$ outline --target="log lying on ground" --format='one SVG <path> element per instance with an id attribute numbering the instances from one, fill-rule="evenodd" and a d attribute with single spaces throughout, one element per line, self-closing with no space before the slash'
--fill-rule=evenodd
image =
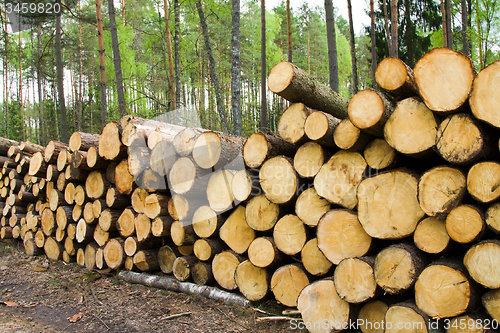
<path id="1" fill-rule="evenodd" d="M 235 272 L 238 265 L 242 262 L 242 258 L 235 254 L 229 251 L 223 251 L 215 256 L 212 262 L 212 268 L 215 279 L 219 285 L 223 288 L 227 290 L 235 290 L 238 286 L 235 279 Z"/>
<path id="2" fill-rule="evenodd" d="M 347 110 L 348 100 L 341 96 L 325 85 L 318 82 L 303 70 L 288 62 L 281 62 L 274 66 L 271 70 L 268 77 L 268 81 L 269 89 L 280 96 L 293 103 L 301 102 L 310 107 L 330 114 L 340 119 L 348 118 Z"/>
<path id="3" fill-rule="evenodd" d="M 349 118 L 353 125 L 373 135 L 382 137 L 385 123 L 393 111 L 393 106 L 389 100 L 382 94 L 373 89 L 367 89 L 359 92 L 354 95 L 349 102 L 348 108 Z"/>
<path id="4" fill-rule="evenodd" d="M 177 292 L 181 292 L 195 294 L 200 294 L 210 299 L 213 299 L 218 301 L 222 301 L 227 304 L 235 304 L 246 307 L 250 305 L 250 301 L 236 294 L 223 291 L 217 288 L 208 286 L 199 286 L 193 283 L 185 282 L 180 282 L 175 279 L 163 276 L 156 276 L 143 273 L 139 273 L 127 271 L 123 271 L 118 274 L 125 281 L 131 283 L 136 283 Z"/>
<path id="5" fill-rule="evenodd" d="M 416 64 L 414 68 L 414 74 L 416 83 L 421 97 L 428 108 L 436 112 L 448 112 L 455 111 L 464 105 L 468 98 L 471 91 L 473 81 L 475 75 L 471 59 L 467 56 L 447 48 L 435 48 L 424 55 Z"/>
<path id="6" fill-rule="evenodd" d="M 393 57 L 387 57 L 378 64 L 375 73 L 375 79 L 378 85 L 387 93 L 399 100 L 409 97 L 418 95 L 418 93 L 412 69 L 400 59 Z"/>
<path id="7" fill-rule="evenodd" d="M 296 264 L 290 264 L 279 267 L 272 275 L 270 283 L 270 288 L 274 295 L 277 301 L 286 306 L 293 307 L 297 307 L 297 300 L 300 292 L 310 283 L 309 278 L 300 265 Z"/>
<path id="8" fill-rule="evenodd" d="M 269 288 L 269 278 L 267 270 L 265 268 L 257 267 L 247 260 L 240 263 L 236 268 L 234 274 L 234 279 L 239 290 L 248 300 L 253 301 L 257 301 L 263 299 L 267 295 Z"/>

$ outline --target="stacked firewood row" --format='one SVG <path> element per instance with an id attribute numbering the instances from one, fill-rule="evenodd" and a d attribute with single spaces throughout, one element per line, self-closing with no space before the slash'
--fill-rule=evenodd
<path id="1" fill-rule="evenodd" d="M 68 145 L 53 141 L 45 147 L 2 139 L 0 143 L 2 214 L 1 237 L 22 239 L 27 253 L 34 255 L 44 252 L 49 258 L 75 262 L 90 269 L 103 268 L 164 272 L 184 281 L 217 285 L 226 290 L 237 290 L 253 302 L 272 294 L 280 304 L 298 309 L 306 326 L 312 333 L 338 330 L 357 318 L 363 332 L 375 332 L 383 325 L 389 331 L 407 323 L 422 325 L 422 332 L 429 331 L 437 318 L 451 331 L 466 321 L 466 331 L 491 331 L 500 319 L 500 214 L 499 99 L 495 82 L 500 75 L 500 61 L 476 74 L 469 58 L 441 47 L 426 54 L 413 70 L 397 58 L 386 58 L 377 68 L 376 79 L 383 92 L 367 89 L 347 100 L 290 63 L 281 62 L 271 70 L 268 80 L 270 90 L 292 103 L 279 119 L 279 136 L 256 132 L 247 139 L 229 134 L 130 117 L 106 125 L 100 135 L 74 132 Z"/>

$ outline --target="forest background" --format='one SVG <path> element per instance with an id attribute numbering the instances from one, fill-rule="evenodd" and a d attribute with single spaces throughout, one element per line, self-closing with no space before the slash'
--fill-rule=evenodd
<path id="1" fill-rule="evenodd" d="M 500 0 L 370 0 L 365 14 L 371 24 L 355 32 L 353 21 L 361 18 L 340 15 L 339 7 L 351 7 L 351 0 L 341 1 L 324 0 L 324 6 L 311 7 L 310 3 L 286 0 L 268 9 L 264 0 L 205 0 L 116 0 L 37 0 L 21 2 L 5 0 L 1 4 L 0 70 L 1 74 L 0 136 L 46 145 L 50 140 L 66 141 L 73 131 L 99 133 L 105 123 L 129 114 L 152 119 L 171 110 L 174 123 L 186 126 L 196 126 L 248 136 L 258 130 L 276 133 L 278 119 L 287 106 L 286 101 L 268 90 L 265 82 L 270 69 L 280 61 L 290 61 L 347 98 L 361 89 L 376 88 L 373 77 L 376 64 L 389 55 L 398 57 L 412 67 L 423 54 L 434 47 L 448 47 L 469 55 L 477 71 L 500 58 Z M 17 20 L 23 23 L 21 33 L 9 23 Z"/>

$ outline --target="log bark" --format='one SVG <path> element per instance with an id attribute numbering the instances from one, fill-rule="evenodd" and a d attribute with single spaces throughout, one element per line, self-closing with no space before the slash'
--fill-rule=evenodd
<path id="1" fill-rule="evenodd" d="M 354 212 L 342 209 L 332 209 L 323 215 L 318 224 L 316 234 L 318 241 L 318 247 L 328 260 L 337 266 L 343 259 L 353 257 L 360 257 L 368 254 L 372 246 L 372 238 L 367 234 L 358 220 L 357 216 Z"/>
<path id="2" fill-rule="evenodd" d="M 319 111 L 315 111 L 308 116 L 305 122 L 304 129 L 306 134 L 309 139 L 315 141 L 320 144 L 325 146 L 332 147 L 336 147 L 333 135 L 336 127 L 340 124 L 341 120 L 332 116 L 332 115 Z"/>
<path id="3" fill-rule="evenodd" d="M 483 286 L 490 289 L 496 289 L 500 288 L 500 241 L 496 240 L 485 240 L 474 245 L 468 250 L 464 257 L 463 261 L 466 268 L 471 277 L 477 282 Z"/>
<path id="4" fill-rule="evenodd" d="M 446 223 L 444 220 L 440 220 L 434 217 L 428 217 L 419 222 L 416 228 L 413 236 L 415 244 L 421 251 L 432 254 L 440 254 L 446 251 L 447 252 L 451 247 L 452 243 L 451 239 L 446 230 Z"/>
<path id="5" fill-rule="evenodd" d="M 486 230 L 486 225 L 484 221 L 484 214 L 479 208 L 469 205 L 460 205 L 451 211 L 446 218 L 446 230 L 450 237 L 450 238 L 459 243 L 471 243 L 477 241 L 482 237 Z"/>
<path id="6" fill-rule="evenodd" d="M 0 155 L 4 156 L 8 156 L 7 154 L 9 149 L 12 147 L 16 147 L 20 144 L 16 141 L 5 138 L 1 137 L 3 138 L 0 138 Z"/>
<path id="7" fill-rule="evenodd" d="M 193 267 L 198 261 L 198 259 L 194 256 L 181 256 L 183 257 L 178 257 L 174 260 L 173 269 L 173 273 L 177 280 L 184 282 L 191 280 L 191 270 Z"/>
<path id="8" fill-rule="evenodd" d="M 366 233 L 372 237 L 384 239 L 400 239 L 411 235 L 414 231 L 418 222 L 426 213 L 421 209 L 417 199 L 417 178 L 412 174 L 402 170 L 394 170 L 363 180 L 358 187 L 358 219 Z M 405 206 L 405 210 L 400 208 Z"/>
<path id="9" fill-rule="evenodd" d="M 121 139 L 121 135 L 119 126 L 117 122 L 111 122 L 105 125 L 99 137 L 99 141 L 98 148 L 99 155 L 107 160 L 120 160 L 126 156 L 126 147 L 122 143 Z"/>
<path id="10" fill-rule="evenodd" d="M 447 48 L 435 48 L 424 55 L 416 64 L 414 68 L 414 74 L 419 93 L 427 107 L 436 112 L 443 113 L 456 111 L 465 105 L 471 91 L 473 81 L 475 75 L 471 59 L 467 56 Z"/>
<path id="11" fill-rule="evenodd" d="M 258 168 L 268 159 L 280 155 L 291 156 L 295 153 L 296 147 L 277 136 L 265 133 L 254 133 L 248 137 L 244 144 L 242 152 L 245 163 L 249 168 Z"/>
<path id="12" fill-rule="evenodd" d="M 69 148 L 67 144 L 61 142 L 55 141 L 50 141 L 45 148 L 44 153 L 44 159 L 46 163 L 48 163 L 53 164 L 57 162 L 57 158 L 61 150 Z"/>
<path id="13" fill-rule="evenodd" d="M 495 80 L 500 70 L 500 62 L 496 61 L 480 71 L 474 80 L 470 97 L 469 102 L 473 115 L 478 119 L 482 120 L 495 127 L 500 128 L 500 120 L 497 107 L 499 102 L 498 95 L 494 92 Z"/>
<path id="14" fill-rule="evenodd" d="M 366 89 L 357 93 L 350 99 L 348 107 L 349 118 L 353 125 L 362 130 L 379 137 L 383 137 L 384 133 L 384 125 L 391 115 L 393 111 L 394 107 L 390 101 L 382 94 L 373 89 Z"/>
<path id="15" fill-rule="evenodd" d="M 348 118 L 347 108 L 348 100 L 336 93 L 329 87 L 318 82 L 303 70 L 288 62 L 281 62 L 273 67 L 270 72 L 268 78 L 269 89 L 280 96 L 293 103 L 301 102 L 310 107 L 330 114 L 338 118 L 343 119 Z"/>
<path id="16" fill-rule="evenodd" d="M 267 295 L 269 288 L 269 278 L 267 270 L 264 268 L 254 266 L 249 260 L 247 260 L 240 263 L 236 268 L 234 274 L 234 279 L 239 290 L 248 300 L 253 301 L 257 301 L 263 299 Z"/>
<path id="17" fill-rule="evenodd" d="M 479 202 L 486 203 L 490 203 L 497 200 L 500 196 L 500 174 L 500 163 L 492 161 L 487 162 L 480 162 L 472 166 L 469 170 L 467 177 L 467 189 L 470 195 Z"/>
<path id="18" fill-rule="evenodd" d="M 280 216 L 280 206 L 268 200 L 264 193 L 251 199 L 246 206 L 245 211 L 245 216 L 246 222 L 250 228 L 256 231 L 267 231 L 272 229 L 277 222 Z"/>
<path id="19" fill-rule="evenodd" d="M 170 236 L 170 233 L 171 225 L 174 221 L 174 219 L 170 216 L 166 215 L 164 216 L 159 216 L 154 219 L 151 225 L 151 233 L 156 237 L 163 237 Z"/>
<path id="20" fill-rule="evenodd" d="M 246 215 L 246 208 L 240 205 L 231 213 L 220 229 L 219 234 L 220 239 L 224 241 L 229 248 L 238 254 L 243 254 L 247 249 L 256 236 L 254 229 L 251 228 L 247 222 Z"/>
<path id="21" fill-rule="evenodd" d="M 167 123 L 160 121 L 150 120 L 142 118 L 137 117 L 125 116 L 120 121 L 121 128 L 123 129 L 122 137 L 122 141 L 125 146 L 129 146 L 133 141 L 139 138 L 146 140 L 151 132 L 158 130 L 163 134 L 165 140 L 172 142 L 174 138 L 184 127 Z"/>
<path id="22" fill-rule="evenodd" d="M 489 206 L 486 212 L 485 219 L 485 221 L 488 227 L 496 234 L 500 234 L 500 203 L 496 203 L 494 204 Z"/>
<path id="23" fill-rule="evenodd" d="M 340 205 L 348 209 L 352 209 L 359 203 L 356 195 L 358 187 L 363 177 L 364 172 L 367 166 L 366 162 L 362 156 L 358 153 L 352 152 L 339 151 L 331 157 L 328 162 L 323 165 L 314 179 L 314 186 L 318 194 L 326 199 L 331 203 Z"/>
<path id="24" fill-rule="evenodd" d="M 396 161 L 396 151 L 388 144 L 386 140 L 378 138 L 369 143 L 364 149 L 363 156 L 368 166 L 374 169 L 378 170 L 382 170 L 390 167 L 394 165 Z"/>
<path id="25" fill-rule="evenodd" d="M 140 250 L 134 255 L 133 260 L 134 265 L 142 271 L 145 272 L 155 271 L 159 270 L 159 266 L 157 252 L 156 250 Z"/>
<path id="26" fill-rule="evenodd" d="M 327 275 L 333 265 L 325 256 L 321 251 L 318 246 L 318 242 L 317 238 L 312 238 L 306 243 L 302 249 L 301 254 L 301 261 L 308 273 L 309 273 L 315 276 L 322 276 Z"/>
<path id="27" fill-rule="evenodd" d="M 315 177 L 325 162 L 325 161 L 329 160 L 332 154 L 329 150 L 325 150 L 319 143 L 313 142 L 307 142 L 299 147 L 297 151 L 294 156 L 293 165 L 297 173 L 302 177 L 307 178 L 311 178 Z"/>
<path id="28" fill-rule="evenodd" d="M 175 260 L 178 256 L 180 256 L 179 252 L 174 250 L 174 248 L 175 247 L 166 245 L 161 247 L 158 251 L 158 260 L 161 271 L 166 274 L 172 274 L 173 270 L 173 264 Z"/>
<path id="29" fill-rule="evenodd" d="M 280 137 L 286 142 L 296 145 L 301 145 L 309 140 L 305 133 L 305 123 L 308 116 L 316 110 L 314 110 L 309 108 L 302 103 L 294 103 L 287 108 L 283 113 L 280 118 L 278 124 L 278 132 Z"/>
<path id="30" fill-rule="evenodd" d="M 418 91 L 416 85 L 412 69 L 400 59 L 393 57 L 387 57 L 378 64 L 375 73 L 375 79 L 377 83 L 384 91 L 392 96 L 397 100 L 402 100 L 402 99 L 418 95 Z"/>
<path id="31" fill-rule="evenodd" d="M 44 149 L 45 148 L 37 144 L 30 142 L 24 141 L 19 144 L 19 149 L 23 152 L 28 155 L 32 155 L 38 152 L 44 153 Z"/>
<path id="32" fill-rule="evenodd" d="M 199 262 L 195 263 L 191 270 L 191 275 L 194 283 L 195 283 L 200 286 L 205 286 L 215 284 L 215 279 L 212 272 L 212 268 L 210 264 L 203 262 Z"/>
<path id="33" fill-rule="evenodd" d="M 99 143 L 99 134 L 80 132 L 77 131 L 72 134 L 69 140 L 69 144 L 68 146 L 71 151 L 88 151 L 92 147 L 97 147 Z"/>
<path id="34" fill-rule="evenodd" d="M 219 132 L 208 131 L 203 133 L 196 139 L 192 154 L 193 159 L 198 166 L 203 169 L 212 169 L 216 170 L 227 165 L 237 159 L 238 162 L 241 158 L 241 165 L 243 165 L 243 160 L 240 155 L 242 147 L 246 138 Z"/>
<path id="35" fill-rule="evenodd" d="M 119 194 L 117 190 L 115 188 L 111 187 L 107 189 L 106 198 L 106 203 L 107 207 L 115 209 L 122 209 L 127 207 L 131 205 L 131 197 L 127 195 L 123 195 Z"/>
<path id="36" fill-rule="evenodd" d="M 299 253 L 302 249 L 307 239 L 306 229 L 302 221 L 295 214 L 289 214 L 284 216 L 278 221 L 274 227 L 273 233 L 273 237 L 276 245 L 279 250 L 288 255 L 294 255 Z"/>
<path id="37" fill-rule="evenodd" d="M 23 245 L 25 250 L 25 253 L 29 256 L 36 256 L 42 253 L 42 250 L 36 246 L 35 242 L 33 238 L 29 238 L 25 237 L 23 241 Z"/>
<path id="38" fill-rule="evenodd" d="M 347 258 L 342 260 L 336 268 L 333 275 L 335 287 L 340 298 L 352 304 L 358 304 L 371 299 L 380 294 L 374 275 L 374 257 L 361 257 L 359 258 Z"/>

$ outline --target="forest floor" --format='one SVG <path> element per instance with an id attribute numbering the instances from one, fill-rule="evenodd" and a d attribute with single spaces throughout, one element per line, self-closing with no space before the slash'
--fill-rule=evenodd
<path id="1" fill-rule="evenodd" d="M 116 272 L 107 272 L 89 271 L 75 264 L 66 264 L 61 261 L 48 261 L 45 256 L 27 257 L 20 243 L 0 240 L 0 333 L 51 332 L 195 332 L 211 333 L 216 332 L 307 332 L 293 328 L 289 321 L 281 322 L 257 322 L 257 317 L 268 316 L 251 308 L 233 305 L 229 306 L 202 296 L 177 293 L 124 282 L 117 277 Z M 284 308 L 270 299 L 252 305 L 256 308 L 279 315 Z M 190 313 L 176 318 L 167 318 L 174 314 Z"/>

